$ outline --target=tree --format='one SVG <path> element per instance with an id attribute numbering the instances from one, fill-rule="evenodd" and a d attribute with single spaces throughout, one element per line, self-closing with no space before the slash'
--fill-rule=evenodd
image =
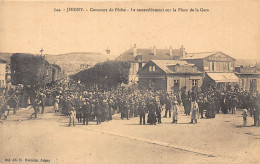
<path id="1" fill-rule="evenodd" d="M 128 77 L 129 77 L 129 73 L 130 65 L 128 62 L 116 61 L 108 61 L 101 63 L 97 63 L 94 67 L 87 69 L 77 73 L 77 74 L 71 76 L 72 79 L 76 81 L 80 80 L 82 83 L 89 84 L 94 84 L 98 85 L 99 88 L 108 89 L 109 89 L 123 83 L 127 84 L 129 80 Z"/>
<path id="2" fill-rule="evenodd" d="M 52 78 L 50 65 L 44 56 L 35 56 L 31 54 L 28 54 L 16 53 L 11 56 L 11 69 L 12 83 L 16 85 L 18 84 L 29 85 L 42 85 L 51 82 Z"/>

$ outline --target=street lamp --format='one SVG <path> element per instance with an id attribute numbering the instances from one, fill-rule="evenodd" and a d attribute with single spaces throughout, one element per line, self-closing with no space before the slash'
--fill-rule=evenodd
<path id="1" fill-rule="evenodd" d="M 106 51 L 107 55 L 107 60 L 109 60 L 110 52 L 111 50 L 107 47 Z"/>

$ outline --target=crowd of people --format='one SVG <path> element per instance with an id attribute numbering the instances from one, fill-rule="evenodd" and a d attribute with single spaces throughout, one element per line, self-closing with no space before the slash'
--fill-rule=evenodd
<path id="1" fill-rule="evenodd" d="M 82 86 L 78 88 L 77 83 L 66 87 L 62 85 L 58 85 L 47 88 L 39 88 L 29 95 L 28 102 L 34 109 L 34 113 L 31 115 L 37 117 L 38 112 L 44 113 L 45 106 L 54 106 L 54 112 L 59 112 L 70 117 L 69 126 L 74 125 L 76 120 L 80 123 L 88 125 L 90 121 L 96 121 L 97 125 L 102 123 L 100 122 L 111 121 L 115 113 L 121 113 L 121 119 L 129 119 L 133 117 L 139 117 L 140 119 L 139 124 L 147 124 L 155 125 L 161 123 L 162 112 L 164 111 L 163 117 L 172 117 L 172 123 L 178 123 L 179 106 L 184 105 L 184 115 L 190 115 L 190 123 L 197 123 L 199 118 L 215 118 L 216 113 L 220 113 L 220 111 L 225 114 L 230 113 L 235 114 L 237 108 L 243 109 L 243 120 L 247 117 L 247 113 L 254 118 L 254 126 L 259 126 L 259 95 L 255 92 L 243 91 L 238 88 L 229 88 L 225 90 L 221 90 L 213 86 L 203 90 L 199 88 L 194 88 L 187 92 L 185 88 L 178 92 L 170 92 L 147 90 L 138 90 L 130 87 L 128 88 L 119 87 L 109 91 L 102 91 L 98 90 L 90 91 L 86 91 Z M 14 112 L 19 109 L 19 97 L 15 94 L 11 99 L 10 103 L 6 103 L 3 107 L 5 112 L 5 118 L 7 117 L 11 103 L 14 110 Z M 3 102 L 3 95 L 0 100 Z"/>
<path id="2" fill-rule="evenodd" d="M 232 89 L 221 90 L 216 87 L 212 86 L 207 89 L 202 91 L 200 88 L 196 88 L 189 91 L 183 90 L 179 92 L 170 92 L 146 90 L 138 90 L 130 88 L 119 88 L 109 91 L 98 91 L 98 90 L 89 92 L 84 90 L 84 88 L 78 89 L 64 90 L 60 89 L 55 96 L 55 106 L 54 104 L 55 111 L 61 110 L 61 113 L 70 116 L 70 124 L 75 125 L 75 120 L 87 125 L 90 120 L 96 120 L 97 124 L 106 121 L 110 121 L 115 113 L 121 113 L 121 119 L 129 119 L 133 117 L 139 117 L 140 119 L 139 124 L 147 124 L 155 125 L 161 123 L 162 112 L 164 111 L 164 117 L 172 117 L 172 123 L 177 123 L 178 121 L 179 106 L 184 105 L 184 114 L 190 115 L 191 119 L 190 123 L 197 123 L 199 118 L 215 118 L 216 113 L 220 113 L 220 111 L 225 114 L 230 113 L 235 114 L 237 108 L 248 110 L 250 116 L 254 117 L 254 125 L 259 127 L 259 96 L 256 92 L 242 91 L 236 88 Z"/>

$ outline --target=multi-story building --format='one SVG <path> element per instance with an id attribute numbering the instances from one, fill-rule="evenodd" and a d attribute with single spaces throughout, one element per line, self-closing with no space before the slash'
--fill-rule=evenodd
<path id="1" fill-rule="evenodd" d="M 239 81 L 238 77 L 236 76 L 234 72 L 235 62 L 236 60 L 230 56 L 221 52 L 207 52 L 203 53 L 189 53 L 184 57 L 180 60 L 188 61 L 187 62 L 195 64 L 198 68 L 198 70 L 203 72 L 203 85 L 208 86 L 209 83 L 213 83 L 217 84 L 218 87 L 223 88 L 227 83 L 232 85 L 238 83 Z"/>
<path id="2" fill-rule="evenodd" d="M 140 87 L 147 88 L 154 86 L 154 90 L 164 90 L 168 91 L 172 90 L 177 91 L 185 86 L 187 90 L 191 90 L 195 86 L 199 87 L 203 86 L 208 87 L 212 83 L 216 84 L 220 88 L 224 88 L 228 82 L 228 84 L 237 84 L 239 81 L 238 77 L 234 73 L 235 59 L 221 52 L 209 52 L 205 53 L 187 53 L 177 60 L 152 60 L 147 63 L 138 73 L 139 77 L 139 83 Z"/>
<path id="3" fill-rule="evenodd" d="M 241 87 L 246 90 L 256 90 L 260 88 L 259 72 L 256 72 L 256 68 L 252 68 L 249 72 L 249 68 L 235 68 L 235 59 L 232 57 L 222 52 L 215 52 L 191 53 L 186 53 L 183 46 L 179 49 L 172 49 L 172 47 L 163 49 L 158 49 L 155 47 L 146 49 L 138 48 L 135 44 L 134 46 L 119 56 L 116 60 L 131 62 L 130 63 L 129 82 L 139 82 L 139 86 L 142 88 L 149 88 L 153 87 L 157 90 L 166 90 L 168 91 L 174 88 L 176 90 L 181 89 L 184 85 L 189 91 L 193 86 L 206 87 L 213 83 L 217 85 L 220 88 L 225 88 L 226 84 L 240 84 Z"/>
<path id="4" fill-rule="evenodd" d="M 170 45 L 170 48 L 161 49 L 157 49 L 155 46 L 150 48 L 137 48 L 136 44 L 134 44 L 134 46 L 126 51 L 117 58 L 116 59 L 116 60 L 125 61 L 129 61 L 130 63 L 129 82 L 136 82 L 138 81 L 138 77 L 137 72 L 147 63 L 151 60 L 177 60 L 181 58 L 186 55 L 185 49 L 182 45 L 182 47 L 178 49 L 173 49 Z"/>

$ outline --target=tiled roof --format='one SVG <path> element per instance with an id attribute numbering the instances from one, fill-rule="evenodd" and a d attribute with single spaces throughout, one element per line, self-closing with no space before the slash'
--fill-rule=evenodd
<path id="1" fill-rule="evenodd" d="M 116 60 L 127 61 L 140 61 L 147 62 L 151 60 L 170 60 L 175 58 L 173 57 L 177 57 L 181 56 L 181 50 L 179 49 L 172 49 L 172 56 L 170 56 L 170 49 L 156 49 L 156 55 L 154 55 L 154 50 L 153 48 L 145 49 L 138 49 L 137 47 L 137 54 L 138 55 L 134 56 L 133 49 L 130 49 L 126 51 L 117 58 Z"/>
<path id="2" fill-rule="evenodd" d="M 225 54 L 221 52 L 217 51 L 215 52 L 208 52 L 194 53 L 188 53 L 184 56 L 186 57 L 181 58 L 184 60 L 193 59 L 202 59 L 212 55 L 220 53 L 221 54 L 228 56 L 228 55 Z M 228 57 L 233 58 L 231 56 Z"/>
<path id="3" fill-rule="evenodd" d="M 193 66 L 196 64 L 189 64 L 189 63 L 185 61 L 175 60 L 152 60 L 153 64 L 154 63 L 161 69 L 166 73 L 176 73 L 168 66 L 173 66 L 178 64 L 181 65 L 188 65 Z"/>
<path id="4" fill-rule="evenodd" d="M 203 52 L 201 53 L 187 53 L 185 57 L 181 58 L 184 59 L 202 59 L 217 53 L 219 52 Z"/>

